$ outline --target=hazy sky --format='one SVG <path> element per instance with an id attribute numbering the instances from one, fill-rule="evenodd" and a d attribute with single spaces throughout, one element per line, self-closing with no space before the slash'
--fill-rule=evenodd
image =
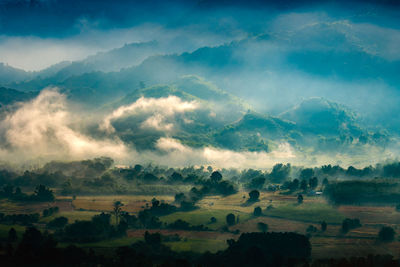
<path id="1" fill-rule="evenodd" d="M 293 15 L 314 10 L 323 11 L 314 17 L 314 21 L 323 20 L 327 10 L 335 18 L 348 18 L 358 21 L 367 20 L 391 28 L 397 23 L 392 23 L 398 14 L 395 1 L 365 1 L 361 4 L 356 1 L 346 1 L 346 5 L 331 4 L 334 1 L 286 1 L 282 4 L 277 1 L 199 1 L 113 1 L 99 0 L 95 1 L 59 0 L 0 0 L 0 61 L 15 67 L 27 70 L 39 70 L 64 60 L 78 60 L 95 53 L 122 46 L 126 43 L 163 39 L 174 36 L 180 41 L 194 39 L 189 48 L 193 49 L 203 46 L 220 44 L 248 35 L 257 34 L 266 30 L 278 30 L 270 27 L 278 25 L 281 29 L 290 28 L 297 24 L 300 26 L 311 21 L 304 21 L 305 17 Z M 287 14 L 292 15 L 288 20 L 281 14 Z"/>

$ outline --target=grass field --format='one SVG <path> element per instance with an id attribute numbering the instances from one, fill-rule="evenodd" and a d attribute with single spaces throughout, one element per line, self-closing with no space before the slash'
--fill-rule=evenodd
<path id="1" fill-rule="evenodd" d="M 168 215 L 160 217 L 161 222 L 171 223 L 177 220 L 177 219 L 181 219 L 188 222 L 192 225 L 198 225 L 202 224 L 207 227 L 211 229 L 218 229 L 226 225 L 226 218 L 227 214 L 232 213 L 234 214 L 236 218 L 239 216 L 239 222 L 243 222 L 247 220 L 253 216 L 249 213 L 245 213 L 241 211 L 233 210 L 226 210 L 208 209 L 203 208 L 192 211 L 186 212 L 178 212 Z M 214 217 L 218 220 L 214 223 L 210 222 L 211 217 Z"/>
<path id="2" fill-rule="evenodd" d="M 16 230 L 17 234 L 17 236 L 21 237 L 25 229 L 25 227 L 24 226 L 14 225 L 6 225 L 0 224 L 0 238 L 1 240 L 5 240 L 8 236 L 8 233 L 11 228 L 14 228 Z"/>
<path id="3" fill-rule="evenodd" d="M 267 216 L 271 216 L 293 220 L 317 223 L 324 221 L 328 223 L 341 223 L 346 217 L 335 208 L 325 203 L 321 202 L 315 202 L 317 203 L 310 202 L 306 202 L 301 204 L 294 203 L 279 205 L 270 210 L 263 212 Z"/>
<path id="4" fill-rule="evenodd" d="M 207 251 L 215 252 L 227 248 L 226 239 L 237 239 L 241 234 L 232 234 L 236 229 L 241 233 L 259 231 L 257 225 L 260 221 L 269 225 L 269 231 L 280 232 L 296 232 L 304 235 L 308 226 L 313 224 L 318 230 L 309 237 L 313 247 L 312 254 L 314 258 L 322 258 L 331 256 L 340 257 L 363 256 L 367 253 L 382 254 L 390 254 L 399 258 L 400 248 L 399 235 L 395 236 L 395 241 L 390 243 L 378 243 L 377 236 L 380 228 L 384 225 L 392 226 L 400 234 L 400 212 L 395 211 L 394 207 L 374 206 L 355 206 L 347 205 L 336 207 L 329 204 L 321 197 L 304 197 L 304 202 L 299 205 L 295 195 L 261 192 L 259 203 L 247 203 L 248 196 L 247 192 L 241 192 L 227 197 L 217 196 L 207 196 L 197 203 L 198 209 L 187 212 L 178 212 L 159 217 L 162 222 L 171 223 L 178 219 L 186 221 L 193 225 L 203 225 L 210 228 L 210 231 L 190 231 L 161 229 L 149 230 L 151 232 L 159 232 L 165 236 L 179 234 L 181 241 L 165 242 L 167 246 L 176 251 L 192 251 L 201 253 Z M 70 224 L 76 220 L 90 220 L 93 216 L 102 212 L 110 212 L 114 201 L 120 201 L 124 204 L 123 210 L 134 214 L 151 205 L 151 201 L 154 196 L 145 194 L 132 196 L 122 195 L 90 196 L 79 196 L 73 200 L 69 197 L 60 197 L 53 203 L 19 203 L 0 200 L 0 212 L 8 214 L 42 212 L 45 208 L 56 206 L 60 207 L 60 212 L 49 217 L 41 217 L 39 222 L 36 226 L 44 230 L 45 224 L 56 217 L 63 216 L 68 217 Z M 122 246 L 127 246 L 139 240 L 143 240 L 145 229 L 129 230 L 126 237 L 78 245 L 87 248 L 106 249 Z M 362 227 L 352 230 L 346 234 L 341 233 L 341 221 L 345 218 L 360 218 Z M 14 227 L 17 231 L 19 239 L 26 227 L 17 225 L 0 225 L 0 239 L 5 239 L 10 228 Z M 226 217 L 227 213 L 233 213 L 239 220 L 236 225 L 229 227 L 230 232 L 221 231 L 226 224 Z M 156 199 L 169 203 L 173 203 L 174 195 L 158 195 Z M 263 211 L 263 216 L 253 217 L 253 209 L 259 205 Z M 320 223 L 323 219 L 329 225 L 325 232 L 320 232 Z M 215 217 L 218 221 L 211 224 L 210 217 Z M 273 205 L 272 209 L 266 210 L 268 205 Z M 68 246 L 65 242 L 58 246 Z"/>
<path id="5" fill-rule="evenodd" d="M 116 201 L 121 201 L 124 205 L 121 210 L 133 213 L 137 213 L 145 208 L 146 204 L 151 206 L 151 201 L 155 196 L 158 200 L 170 203 L 174 201 L 174 196 L 168 195 L 153 196 L 145 195 L 128 196 L 124 195 L 118 196 L 112 195 L 110 196 L 79 196 L 74 200 L 72 202 L 73 207 L 77 210 L 103 211 L 112 211 L 113 207 L 113 203 Z"/>

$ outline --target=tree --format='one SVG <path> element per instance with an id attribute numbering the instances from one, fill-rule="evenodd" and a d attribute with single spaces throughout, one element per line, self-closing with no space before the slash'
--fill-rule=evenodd
<path id="1" fill-rule="evenodd" d="M 260 230 L 262 232 L 267 232 L 268 230 L 268 225 L 262 222 L 258 222 L 257 226 L 258 230 Z"/>
<path id="2" fill-rule="evenodd" d="M 215 183 L 219 183 L 222 179 L 222 175 L 217 171 L 214 171 L 211 175 L 210 178 L 211 182 L 217 184 Z"/>
<path id="3" fill-rule="evenodd" d="M 251 190 L 253 191 L 249 192 L 249 201 L 254 202 L 259 201 L 259 198 L 260 194 L 258 190 Z"/>
<path id="4" fill-rule="evenodd" d="M 300 189 L 304 191 L 306 191 L 308 187 L 307 181 L 304 179 L 302 179 L 300 185 Z"/>
<path id="5" fill-rule="evenodd" d="M 317 228 L 315 226 L 311 225 L 309 225 L 306 230 L 307 233 L 309 234 L 317 232 Z"/>
<path id="6" fill-rule="evenodd" d="M 303 198 L 302 194 L 299 194 L 297 198 L 298 203 L 301 204 L 303 203 Z"/>
<path id="7" fill-rule="evenodd" d="M 175 183 L 179 183 L 183 181 L 183 176 L 179 173 L 175 172 L 171 175 L 170 180 L 170 181 Z"/>
<path id="8" fill-rule="evenodd" d="M 63 228 L 68 222 L 68 218 L 67 218 L 63 216 L 59 217 L 58 217 L 52 220 L 48 223 L 47 222 L 47 227 L 50 228 Z"/>
<path id="9" fill-rule="evenodd" d="M 43 185 L 38 185 L 35 190 L 34 192 L 33 199 L 37 201 L 54 201 L 55 198 L 52 190 L 51 190 L 47 187 Z"/>
<path id="10" fill-rule="evenodd" d="M 289 174 L 291 170 L 291 165 L 289 164 L 285 165 L 281 163 L 274 165 L 272 171 L 269 176 L 272 182 L 277 182 L 279 183 L 288 178 Z"/>
<path id="11" fill-rule="evenodd" d="M 361 227 L 361 225 L 360 220 L 356 218 L 355 219 L 351 219 L 347 218 L 343 220 L 342 225 L 342 231 L 343 233 L 347 233 L 348 231 L 356 228 Z"/>
<path id="12" fill-rule="evenodd" d="M 298 179 L 294 179 L 290 184 L 289 187 L 290 191 L 294 191 L 298 189 L 300 183 Z"/>
<path id="13" fill-rule="evenodd" d="M 326 231 L 327 227 L 327 223 L 324 221 L 322 221 L 321 224 L 321 231 L 324 231 L 322 232 Z"/>
<path id="14" fill-rule="evenodd" d="M 119 201 L 115 201 L 113 204 L 113 213 L 115 217 L 116 223 L 118 225 L 120 214 L 121 216 L 122 209 L 121 209 L 124 204 L 123 203 Z"/>
<path id="15" fill-rule="evenodd" d="M 146 230 L 144 237 L 146 243 L 152 246 L 156 246 L 161 244 L 161 234 L 159 233 L 154 233 L 152 234 L 147 231 Z"/>
<path id="16" fill-rule="evenodd" d="M 175 196 L 175 201 L 176 203 L 180 203 L 185 200 L 185 196 L 184 193 L 177 193 Z"/>
<path id="17" fill-rule="evenodd" d="M 247 188 L 252 189 L 262 189 L 266 181 L 266 178 L 262 176 L 258 176 L 260 177 L 253 178 L 247 186 Z"/>
<path id="18" fill-rule="evenodd" d="M 312 179 L 311 178 L 314 174 L 314 170 L 311 168 L 305 168 L 307 169 L 303 169 L 300 174 L 300 178 L 306 180 Z"/>
<path id="19" fill-rule="evenodd" d="M 13 228 L 11 228 L 8 233 L 8 236 L 7 241 L 10 243 L 17 241 L 17 233 L 15 229 Z"/>
<path id="20" fill-rule="evenodd" d="M 312 177 L 314 178 L 310 178 L 309 183 L 311 189 L 315 189 L 318 185 L 318 178 L 316 177 Z"/>
<path id="21" fill-rule="evenodd" d="M 395 236 L 395 232 L 393 228 L 388 226 L 383 226 L 379 232 L 378 236 L 379 240 L 383 241 L 384 242 L 389 242 L 393 241 Z"/>
<path id="22" fill-rule="evenodd" d="M 231 213 L 229 213 L 226 217 L 226 221 L 229 227 L 230 226 L 231 226 L 235 224 L 235 215 Z"/>
<path id="23" fill-rule="evenodd" d="M 259 207 L 255 207 L 253 213 L 254 216 L 261 216 L 262 212 L 262 211 L 261 207 L 257 206 Z"/>
<path id="24" fill-rule="evenodd" d="M 325 177 L 322 182 L 322 184 L 324 188 L 328 185 L 329 185 L 329 180 Z"/>

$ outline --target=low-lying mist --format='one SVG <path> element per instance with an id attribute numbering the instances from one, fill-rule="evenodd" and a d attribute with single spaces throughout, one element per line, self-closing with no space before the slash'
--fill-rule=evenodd
<path id="1" fill-rule="evenodd" d="M 397 154 L 390 150 L 370 146 L 365 149 L 369 152 L 363 155 L 317 153 L 308 153 L 295 148 L 287 142 L 283 141 L 270 151 L 237 151 L 210 146 L 200 147 L 193 147 L 183 144 L 174 137 L 174 129 L 178 127 L 177 122 L 178 117 L 188 124 L 193 122 L 182 117 L 201 107 L 200 103 L 193 101 L 185 101 L 175 96 L 171 96 L 163 98 L 141 98 L 129 105 L 120 107 L 106 114 L 95 115 L 83 112 L 67 101 L 66 96 L 53 88 L 44 90 L 37 97 L 30 101 L 16 104 L 14 111 L 9 112 L 0 123 L 0 137 L 2 141 L 0 153 L 3 162 L 25 165 L 29 164 L 34 165 L 41 164 L 53 160 L 76 160 L 104 156 L 113 158 L 117 164 L 148 163 L 153 163 L 177 167 L 188 166 L 210 165 L 222 168 L 270 168 L 275 164 L 281 162 L 309 166 L 313 166 L 331 163 L 336 164 L 361 166 L 396 158 Z M 121 140 L 114 131 L 113 121 L 123 117 L 132 120 L 139 117 L 142 122 L 138 128 L 159 133 L 159 136 L 153 145 L 153 149 L 137 150 L 131 142 L 127 143 Z M 97 125 L 96 130 L 92 132 L 93 125 Z"/>

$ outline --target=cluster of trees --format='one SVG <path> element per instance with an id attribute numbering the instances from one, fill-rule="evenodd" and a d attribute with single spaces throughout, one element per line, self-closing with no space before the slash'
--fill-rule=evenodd
<path id="1" fill-rule="evenodd" d="M 65 216 L 61 216 L 56 218 L 47 223 L 46 227 L 52 229 L 58 229 L 62 228 L 68 224 L 68 218 L 64 217 Z"/>
<path id="2" fill-rule="evenodd" d="M 359 219 L 357 218 L 353 219 L 347 218 L 343 220 L 342 224 L 341 229 L 343 233 L 348 233 L 350 230 L 355 229 L 361 227 L 361 224 Z"/>
<path id="3" fill-rule="evenodd" d="M 101 240 L 124 236 L 128 227 L 125 221 L 121 221 L 115 226 L 111 224 L 111 214 L 102 213 L 101 214 L 93 216 L 90 221 L 84 221 L 78 220 L 71 224 L 64 224 L 65 220 L 66 219 L 59 219 L 51 221 L 49 227 L 56 226 L 59 228 L 54 234 L 55 238 L 61 241 L 68 242 L 84 243 L 85 242 L 95 242 Z M 64 226 L 62 228 L 62 223 Z"/>
<path id="4" fill-rule="evenodd" d="M 124 168 L 114 167 L 113 159 L 104 157 L 89 160 L 66 162 L 48 162 L 44 167 L 19 173 L 11 168 L 0 170 L 0 187 L 11 186 L 0 192 L 1 197 L 13 198 L 17 200 L 28 199 L 26 195 L 21 192 L 21 188 L 30 187 L 40 184 L 50 186 L 54 188 L 61 188 L 61 193 L 67 195 L 91 193 L 124 193 L 133 192 L 138 185 L 151 184 L 183 185 L 188 184 L 194 185 L 199 192 L 200 197 L 205 194 L 217 194 L 228 195 L 236 192 L 235 183 L 240 183 L 250 190 L 264 190 L 267 184 L 284 184 L 283 188 L 295 191 L 299 189 L 303 190 L 316 188 L 319 182 L 323 183 L 328 180 L 334 180 L 338 177 L 359 178 L 372 178 L 377 177 L 400 178 L 400 162 L 376 165 L 358 169 L 352 166 L 345 168 L 335 165 L 328 165 L 312 168 L 303 168 L 280 163 L 273 166 L 272 171 L 266 171 L 251 169 L 242 170 L 230 169 L 222 169 L 216 172 L 212 167 L 202 167 L 172 168 L 149 165 L 144 166 L 137 164 L 132 167 Z M 223 180 L 221 176 L 229 178 Z"/>
<path id="5" fill-rule="evenodd" d="M 153 233 L 145 232 L 143 241 L 136 242 L 131 245 L 117 248 L 111 248 L 107 251 L 102 250 L 96 251 L 80 248 L 73 245 L 66 247 L 58 247 L 56 237 L 48 232 L 42 233 L 34 227 L 27 227 L 21 238 L 18 238 L 14 229 L 10 230 L 6 246 L 0 244 L 0 261 L 3 266 L 24 266 L 28 265 L 41 266 L 174 266 L 304 266 L 310 265 L 311 247 L 308 237 L 295 233 L 280 233 L 270 232 L 266 233 L 267 225 L 260 223 L 259 228 L 261 232 L 255 233 L 244 233 L 236 240 L 227 240 L 228 248 L 214 254 L 208 252 L 201 254 L 195 254 L 191 252 L 180 253 L 173 251 L 163 243 L 165 239 L 160 233 Z M 312 266 L 321 267 L 342 266 L 398 266 L 398 262 L 394 260 L 392 256 L 375 256 L 369 255 L 365 258 L 338 259 L 317 259 L 312 262 Z"/>
<path id="6" fill-rule="evenodd" d="M 301 181 L 298 179 L 297 178 L 291 181 L 285 181 L 282 186 L 281 189 L 288 189 L 292 192 L 299 190 L 299 189 L 305 192 L 306 191 L 309 189 L 313 190 L 316 189 L 319 183 L 318 178 L 316 177 L 312 177 L 307 179 L 305 178 L 301 179 Z M 324 185 L 328 184 L 328 181 L 326 177 L 323 182 Z"/>
<path id="7" fill-rule="evenodd" d="M 209 231 L 210 229 L 202 224 L 198 225 L 191 225 L 187 222 L 183 220 L 179 219 L 177 219 L 177 220 L 167 225 L 166 226 L 167 229 L 181 230 L 196 231 Z"/>
<path id="8" fill-rule="evenodd" d="M 44 217 L 53 216 L 51 215 L 55 214 L 59 212 L 59 207 L 55 206 L 56 207 L 51 207 L 47 209 L 44 209 L 42 212 L 42 216 Z"/>
<path id="9" fill-rule="evenodd" d="M 39 221 L 40 215 L 39 213 L 27 214 L 9 214 L 7 215 L 3 213 L 0 213 L 0 223 L 3 224 L 8 224 L 13 225 L 17 224 L 26 225 L 30 225 Z"/>
<path id="10" fill-rule="evenodd" d="M 15 187 L 12 185 L 5 185 L 0 192 L 0 197 L 7 198 L 11 200 L 20 201 L 28 201 L 49 202 L 54 201 L 55 197 L 54 196 L 53 191 L 44 185 L 41 184 L 37 186 L 36 187 L 33 194 L 27 194 L 22 192 L 20 187 Z"/>
<path id="11" fill-rule="evenodd" d="M 400 195 L 399 191 L 400 187 L 400 183 L 396 181 L 391 181 L 383 179 L 373 179 L 375 180 L 349 181 L 342 181 L 330 183 L 326 187 L 324 191 L 324 195 L 332 202 L 336 204 L 350 204 L 373 203 L 389 203 L 396 204 L 400 202 Z"/>

